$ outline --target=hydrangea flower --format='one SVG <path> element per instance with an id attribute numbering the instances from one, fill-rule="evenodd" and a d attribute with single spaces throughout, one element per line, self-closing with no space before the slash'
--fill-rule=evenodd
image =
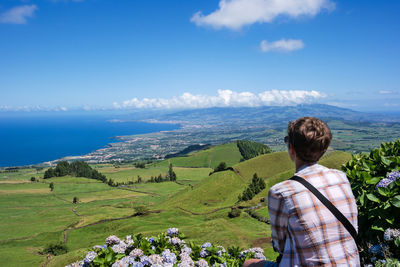
<path id="1" fill-rule="evenodd" d="M 179 231 L 178 228 L 169 228 L 167 231 L 167 235 L 170 236 L 174 236 L 178 235 Z"/>
<path id="2" fill-rule="evenodd" d="M 151 255 L 148 258 L 148 259 L 151 264 L 151 265 L 155 265 L 157 264 L 162 266 L 163 260 L 160 256 L 161 255 L 155 254 Z"/>
<path id="3" fill-rule="evenodd" d="M 397 238 L 400 237 L 400 231 L 397 229 L 393 229 L 389 228 L 385 230 L 384 235 L 384 240 L 387 241 L 392 241 L 392 240 Z"/>
<path id="4" fill-rule="evenodd" d="M 112 250 L 116 253 L 122 254 L 125 253 L 127 246 L 123 241 L 120 241 L 119 244 L 117 244 L 112 246 Z"/>
<path id="5" fill-rule="evenodd" d="M 129 263 L 127 257 L 125 257 L 120 260 L 115 261 L 112 265 L 112 267 L 128 267 L 129 265 Z"/>
<path id="6" fill-rule="evenodd" d="M 132 236 L 131 235 L 127 235 L 125 241 L 125 243 L 129 246 L 133 243 Z"/>
<path id="7" fill-rule="evenodd" d="M 177 260 L 177 258 L 174 252 L 173 254 L 169 249 L 165 249 L 162 253 L 162 256 L 164 263 L 170 263 L 174 264 Z"/>
<path id="8" fill-rule="evenodd" d="M 387 178 L 398 179 L 400 178 L 400 171 L 394 171 L 390 173 L 389 173 L 387 177 Z"/>
<path id="9" fill-rule="evenodd" d="M 151 264 L 149 260 L 149 257 L 147 256 L 141 256 L 140 258 L 140 262 L 145 266 L 151 266 Z"/>
<path id="10" fill-rule="evenodd" d="M 255 248 L 249 248 L 248 251 L 250 252 L 259 253 L 263 254 L 264 252 L 264 250 L 262 248 L 258 247 L 253 247 Z"/>
<path id="11" fill-rule="evenodd" d="M 200 257 L 204 258 L 208 256 L 209 256 L 209 252 L 204 248 L 202 249 L 201 249 L 200 253 Z"/>
<path id="12" fill-rule="evenodd" d="M 383 249 L 381 245 L 379 243 L 378 245 L 374 245 L 369 248 L 368 251 L 370 254 L 375 255 L 383 255 Z"/>
<path id="13" fill-rule="evenodd" d="M 186 244 L 183 248 L 182 250 L 181 248 L 181 253 L 184 253 L 190 255 L 192 253 L 192 249 L 189 247 L 187 247 Z"/>
<path id="14" fill-rule="evenodd" d="M 129 255 L 135 258 L 138 257 L 144 256 L 143 255 L 143 251 L 140 249 L 135 248 L 135 249 L 132 250 Z"/>
<path id="15" fill-rule="evenodd" d="M 85 263 L 89 263 L 93 262 L 93 261 L 98 255 L 97 253 L 93 251 L 89 251 L 86 256 L 84 260 Z"/>
<path id="16" fill-rule="evenodd" d="M 221 249 L 217 251 L 217 255 L 221 257 L 223 254 L 224 253 L 226 253 L 226 251 L 224 247 L 222 246 L 217 246 L 217 248 Z"/>
<path id="17" fill-rule="evenodd" d="M 150 237 L 148 240 L 149 243 L 152 243 L 156 240 L 152 237 Z"/>
<path id="18" fill-rule="evenodd" d="M 203 244 L 202 247 L 203 248 L 211 247 L 213 245 L 209 242 L 207 242 Z"/>
<path id="19" fill-rule="evenodd" d="M 267 260 L 266 259 L 266 257 L 261 253 L 257 252 L 254 254 L 254 258 L 257 259 Z"/>
<path id="20" fill-rule="evenodd" d="M 400 178 L 400 172 L 398 171 L 394 171 L 390 173 L 389 173 L 387 177 L 380 180 L 376 186 L 376 188 L 382 187 L 385 188 L 393 182 Z"/>
<path id="21" fill-rule="evenodd" d="M 105 243 L 109 246 L 113 245 L 118 244 L 120 243 L 120 239 L 116 236 L 114 235 L 110 235 L 112 236 L 107 237 L 105 241 Z"/>
<path id="22" fill-rule="evenodd" d="M 208 267 L 209 266 L 207 261 L 203 260 L 205 259 L 200 259 L 200 260 L 196 262 L 196 266 L 203 267 Z"/>
<path id="23" fill-rule="evenodd" d="M 183 242 L 183 240 L 182 240 L 177 237 L 172 237 L 174 238 L 169 239 L 169 243 L 173 244 L 174 245 L 181 245 Z"/>

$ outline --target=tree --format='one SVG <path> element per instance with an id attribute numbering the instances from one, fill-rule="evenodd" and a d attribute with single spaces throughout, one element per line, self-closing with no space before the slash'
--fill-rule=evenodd
<path id="1" fill-rule="evenodd" d="M 174 171 L 173 172 L 173 167 L 171 162 L 169 166 L 168 177 L 170 181 L 176 181 L 177 176 L 176 175 Z"/>
<path id="2" fill-rule="evenodd" d="M 214 169 L 214 173 L 215 172 L 223 171 L 227 169 L 227 166 L 225 162 L 220 162 L 218 166 Z"/>
<path id="3" fill-rule="evenodd" d="M 75 196 L 73 199 L 73 204 L 77 204 L 79 202 L 79 198 Z"/>
<path id="4" fill-rule="evenodd" d="M 138 175 L 137 182 L 137 183 L 141 183 L 142 181 L 142 177 Z"/>
<path id="5" fill-rule="evenodd" d="M 35 177 L 32 177 L 31 176 L 30 181 L 35 182 L 36 180 L 36 178 Z"/>
<path id="6" fill-rule="evenodd" d="M 54 189 L 54 184 L 52 181 L 49 185 L 50 190 L 53 191 Z"/>
<path id="7" fill-rule="evenodd" d="M 55 169 L 55 173 L 57 177 L 65 176 L 69 174 L 71 174 L 71 170 L 70 165 L 67 161 L 60 161 L 57 165 Z"/>

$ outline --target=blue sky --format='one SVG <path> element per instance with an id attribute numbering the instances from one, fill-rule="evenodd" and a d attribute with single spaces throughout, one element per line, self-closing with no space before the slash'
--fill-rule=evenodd
<path id="1" fill-rule="evenodd" d="M 400 2 L 396 0 L 378 1 L 290 0 L 120 0 L 1 0 L 0 8 L 0 110 L 30 110 L 49 109 L 60 110 L 105 108 L 109 109 L 194 107 L 280 105 L 315 102 L 332 104 L 359 110 L 400 111 L 400 21 L 399 16 Z"/>

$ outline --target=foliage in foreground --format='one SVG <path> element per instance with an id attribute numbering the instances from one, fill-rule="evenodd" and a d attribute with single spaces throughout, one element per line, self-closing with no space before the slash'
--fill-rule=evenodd
<path id="1" fill-rule="evenodd" d="M 400 259 L 400 166 L 400 139 L 394 142 L 382 143 L 380 148 L 371 150 L 371 153 L 363 153 L 353 156 L 351 160 L 342 167 L 351 183 L 353 192 L 357 202 L 358 210 L 359 237 L 362 248 L 360 255 L 363 263 L 375 263 L 380 266 L 380 260 L 386 260 L 390 258 L 396 259 Z"/>
<path id="2" fill-rule="evenodd" d="M 198 245 L 191 242 L 187 243 L 184 240 L 184 235 L 180 233 L 177 228 L 169 228 L 166 234 L 159 234 L 158 236 L 148 238 L 138 234 L 134 236 L 127 236 L 124 241 L 115 236 L 110 236 L 105 240 L 105 244 L 101 246 L 97 245 L 93 247 L 93 251 L 89 251 L 84 260 L 72 264 L 67 267 L 87 266 L 85 267 L 110 266 L 114 267 L 125 266 L 133 266 L 137 267 L 150 266 L 175 266 L 179 267 L 198 266 L 206 267 L 207 266 L 232 266 L 237 267 L 241 266 L 246 259 L 252 258 L 265 259 L 264 252 L 261 248 L 251 248 L 247 250 L 242 250 L 237 247 L 233 247 L 226 249 L 221 246 L 215 246 L 208 242 Z"/>

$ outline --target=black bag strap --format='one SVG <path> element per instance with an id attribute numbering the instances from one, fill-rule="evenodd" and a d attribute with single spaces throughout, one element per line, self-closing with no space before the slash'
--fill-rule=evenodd
<path id="1" fill-rule="evenodd" d="M 298 176 L 294 176 L 289 180 L 293 180 L 298 182 L 302 184 L 308 189 L 321 201 L 344 226 L 354 239 L 357 245 L 357 232 L 353 225 L 350 222 L 334 205 L 311 184 L 303 178 Z"/>

